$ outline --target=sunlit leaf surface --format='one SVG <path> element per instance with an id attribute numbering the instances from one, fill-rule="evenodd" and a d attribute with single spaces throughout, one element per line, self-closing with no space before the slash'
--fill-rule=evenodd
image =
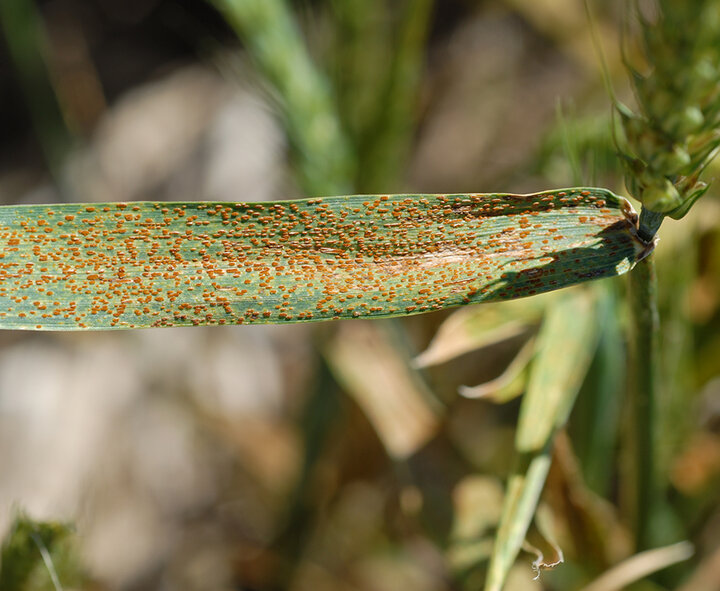
<path id="1" fill-rule="evenodd" d="M 580 188 L 526 195 L 484 194 L 352 196 L 263 203 L 128 203 L 7 206 L 0 208 L 0 328 L 68 330 L 216 324 L 302 322 L 337 318 L 402 316 L 466 304 L 528 296 L 629 270 L 644 251 L 635 233 L 636 216 L 626 201 L 605 190 Z"/>

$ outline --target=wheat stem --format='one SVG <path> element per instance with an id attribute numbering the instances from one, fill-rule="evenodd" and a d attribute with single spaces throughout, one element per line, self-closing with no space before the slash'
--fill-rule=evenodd
<path id="1" fill-rule="evenodd" d="M 659 351 L 658 346 L 659 320 L 657 306 L 656 280 L 654 260 L 652 256 L 639 262 L 629 276 L 631 315 L 632 319 L 630 407 L 632 414 L 632 433 L 633 499 L 637 548 L 641 550 L 653 547 L 650 531 L 650 523 L 656 503 L 657 484 L 655 460 L 654 431 L 656 408 L 659 386 L 658 373 Z"/>

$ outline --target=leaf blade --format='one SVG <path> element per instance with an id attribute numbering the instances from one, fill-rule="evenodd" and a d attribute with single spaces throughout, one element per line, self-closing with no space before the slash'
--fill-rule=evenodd
<path id="1" fill-rule="evenodd" d="M 0 208 L 0 328 L 51 330 L 134 328 L 207 324 L 276 323 L 326 320 L 338 318 L 404 316 L 459 305 L 524 297 L 593 279 L 621 274 L 642 257 L 644 247 L 635 234 L 635 216 L 627 202 L 604 189 L 577 188 L 526 195 L 487 194 L 350 196 L 263 203 L 132 203 L 5 206 Z"/>
<path id="2" fill-rule="evenodd" d="M 595 296 L 590 290 L 574 290 L 569 292 L 550 309 L 537 338 L 538 344 L 526 391 L 522 401 L 515 443 L 518 459 L 509 478 L 506 497 L 490 564 L 486 591 L 500 591 L 521 547 L 541 495 L 550 466 L 554 435 L 567 419 L 588 367 L 597 343 L 598 328 L 595 313 Z"/>

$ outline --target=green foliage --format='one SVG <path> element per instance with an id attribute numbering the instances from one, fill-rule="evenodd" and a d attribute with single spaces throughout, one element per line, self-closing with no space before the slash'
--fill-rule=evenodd
<path id="1" fill-rule="evenodd" d="M 598 328 L 595 315 L 596 297 L 590 290 L 580 290 L 568 293 L 550 309 L 538 334 L 536 357 L 533 362 L 521 407 L 515 442 L 517 460 L 509 479 L 497 536 L 485 588 L 489 591 L 498 591 L 502 589 L 512 565 L 525 539 L 549 470 L 554 435 L 566 422 L 588 368 L 597 344 Z"/>
<path id="2" fill-rule="evenodd" d="M 394 588 L 405 565 L 437 574 L 437 589 L 511 588 L 516 558 L 542 527 L 538 504 L 559 524 L 568 564 L 542 581 L 548 588 L 581 588 L 604 571 L 595 588 L 618 574 L 609 567 L 619 562 L 624 585 L 689 556 L 688 547 L 627 574 L 645 555 L 631 552 L 666 542 L 657 533 L 684 536 L 677 514 L 683 511 L 689 531 L 717 506 L 716 498 L 667 501 L 673 453 L 662 448 L 671 438 L 678 451 L 686 441 L 676 433 L 659 441 L 660 386 L 681 383 L 699 391 L 690 366 L 693 326 L 682 314 L 687 293 L 673 294 L 675 319 L 686 339 L 680 363 L 671 339 L 660 339 L 654 278 L 654 234 L 665 216 L 681 218 L 707 189 L 699 177 L 720 144 L 718 2 L 659 2 L 662 16 L 640 19 L 644 64 L 631 69 L 638 112 L 618 104 L 627 188 L 644 205 L 639 221 L 625 200 L 604 189 L 579 188 L 529 194 L 386 194 L 404 190 L 406 166 L 418 135 L 421 111 L 448 90 L 441 81 L 430 100 L 419 100 L 425 57 L 473 51 L 460 43 L 446 54 L 433 52 L 432 13 L 439 5 L 431 0 L 330 0 L 302 5 L 331 30 L 318 26 L 305 41 L 302 24 L 285 0 L 211 0 L 238 35 L 278 109 L 301 190 L 306 194 L 347 196 L 260 203 L 151 202 L 5 206 L 0 209 L 0 329 L 80 330 L 401 317 L 477 302 L 498 303 L 459 310 L 442 319 L 431 316 L 381 324 L 356 322 L 317 327 L 316 382 L 301 413 L 297 475 L 272 539 L 252 540 L 252 588 Z M 614 127 L 605 117 L 582 112 L 551 129 L 535 163 L 525 163 L 542 185 L 593 184 L 614 185 L 618 164 L 610 146 Z M 3 549 L 0 590 L 54 589 L 49 563 L 63 585 L 73 585 L 73 568 L 62 566 L 66 529 L 19 518 Z M 711 317 L 717 255 L 711 244 L 702 283 L 693 283 L 695 246 L 682 249 L 683 289 L 705 290 Z M 544 298 L 514 300 L 634 269 L 626 295 L 617 284 L 591 284 Z M 528 27 L 553 13 L 549 3 L 515 0 L 507 3 Z M 697 356 L 706 380 L 715 375 L 718 341 L 710 327 L 698 333 L 711 345 Z M 455 367 L 491 365 L 476 388 L 462 387 Z M 372 489 L 367 505 L 341 497 L 358 482 Z M 412 330 L 434 340 L 411 365 Z M 582 397 L 571 422 L 574 453 L 563 431 L 579 391 Z M 690 479 L 674 478 L 675 498 L 691 489 Z M 676 580 L 659 578 L 642 589 L 675 588 Z M 385 456 L 366 459 L 376 436 Z M 532 142 L 532 133 L 514 128 L 520 144 Z M 690 394 L 675 397 L 675 408 L 688 409 Z M 573 26 L 566 35 L 581 42 L 587 35 Z M 348 414 L 361 424 L 359 437 L 348 425 Z M 621 421 L 631 419 L 626 436 L 618 440 Z M 626 368 L 628 324 L 632 359 Z M 372 508 L 384 527 L 373 530 Z M 391 468 L 367 475 L 384 460 Z M 507 489 L 501 502 L 501 478 L 507 476 Z"/>
<path id="3" fill-rule="evenodd" d="M 12 0 L 0 3 L 0 27 L 15 64 L 17 74 L 21 81 L 35 129 L 45 154 L 48 165 L 57 173 L 71 146 L 72 142 L 50 80 L 46 60 L 47 45 L 45 31 L 35 3 L 31 0 Z"/>
<path id="4" fill-rule="evenodd" d="M 356 147 L 358 166 L 355 184 L 357 192 L 391 192 L 405 168 L 415 126 L 418 97 L 429 25 L 434 0 L 406 0 L 391 3 L 363 0 L 333 0 L 331 4 L 338 23 L 334 46 L 336 50 L 332 66 L 343 121 Z M 376 68 L 377 60 L 389 60 L 386 68 Z"/>
<path id="5" fill-rule="evenodd" d="M 65 524 L 34 521 L 19 513 L 3 543 L 0 558 L 0 588 L 4 591 L 57 591 L 62 588 L 79 588 L 83 578 L 72 529 Z"/>
<path id="6" fill-rule="evenodd" d="M 692 2 L 660 0 L 657 4 L 658 13 L 652 17 L 642 15 L 637 5 L 633 6 L 639 21 L 643 55 L 648 69 L 642 74 L 625 59 L 625 64 L 630 73 L 639 109 L 637 113 L 618 103 L 617 110 L 622 120 L 624 139 L 619 145 L 625 167 L 625 182 L 629 192 L 643 204 L 639 224 L 639 234 L 643 240 L 652 240 L 664 217 L 682 218 L 709 187 L 698 178 L 717 153 L 720 142 L 720 51 L 717 40 L 720 29 L 720 3 L 716 0 L 696 0 Z M 659 479 L 656 424 L 662 391 L 661 379 L 660 326 L 654 259 L 641 261 L 629 280 L 632 321 L 629 407 L 632 411 L 634 430 L 627 438 L 632 457 L 632 472 L 626 479 L 632 483 L 632 513 L 638 548 L 647 549 L 657 544 L 657 533 L 652 524 L 662 511 L 662 485 Z"/>

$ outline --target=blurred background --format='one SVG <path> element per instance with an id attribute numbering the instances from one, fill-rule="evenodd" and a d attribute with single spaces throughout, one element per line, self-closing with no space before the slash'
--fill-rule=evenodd
<path id="1" fill-rule="evenodd" d="M 344 321 L 328 325 L 256 326 L 56 334 L 0 332 L 0 539 L 20 509 L 35 519 L 72 523 L 78 560 L 75 588 L 106 590 L 208 590 L 419 591 L 481 589 L 510 469 L 519 407 L 543 316 L 560 301 L 553 294 L 515 304 L 480 306 L 392 321 Z M 4 204 L 68 201 L 167 200 L 256 201 L 354 192 L 532 192 L 584 182 L 623 193 L 621 169 L 612 144 L 611 109 L 583 0 L 294 0 L 269 23 L 262 20 L 261 0 L 210 3 L 199 0 L 2 0 L 0 7 L 0 201 Z M 720 206 L 716 184 L 686 219 L 663 226 L 657 255 L 663 335 L 663 386 L 656 441 L 665 507 L 656 517 L 657 545 L 687 539 L 696 546 L 693 558 L 636 584 L 635 589 L 720 590 Z M 623 277 L 591 287 L 600 302 L 590 364 L 566 432 L 559 434 L 540 510 L 567 562 L 534 581 L 533 553 L 520 554 L 507 589 L 580 589 L 635 551 L 623 480 L 627 316 Z M 625 2 L 596 3 L 594 21 L 617 94 L 632 104 L 619 54 Z"/>

